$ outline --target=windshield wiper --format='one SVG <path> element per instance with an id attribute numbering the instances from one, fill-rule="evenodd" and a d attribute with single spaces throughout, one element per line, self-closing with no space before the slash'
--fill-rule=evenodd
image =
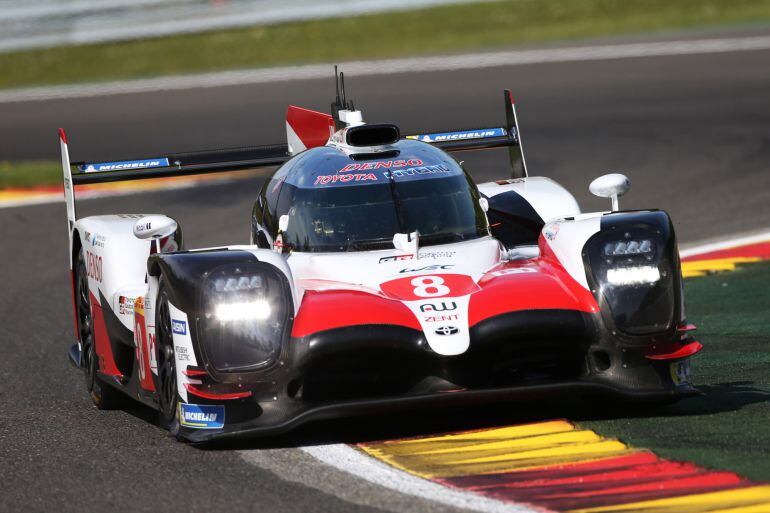
<path id="1" fill-rule="evenodd" d="M 457 232 L 448 232 L 446 233 L 438 233 L 427 235 L 421 235 L 420 239 L 421 243 L 429 243 L 436 244 L 456 242 L 465 241 L 468 237 L 468 235 Z"/>
<path id="2" fill-rule="evenodd" d="M 392 242 L 393 241 L 381 238 L 374 239 L 349 240 L 346 247 L 346 251 L 360 251 L 370 249 L 388 249 L 392 247 Z"/>

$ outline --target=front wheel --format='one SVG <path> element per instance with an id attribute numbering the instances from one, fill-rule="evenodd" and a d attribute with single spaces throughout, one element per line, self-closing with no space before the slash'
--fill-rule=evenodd
<path id="1" fill-rule="evenodd" d="M 82 247 L 78 254 L 76 272 L 76 306 L 78 322 L 78 330 L 81 352 L 81 366 L 84 371 L 87 390 L 95 406 L 101 410 L 107 410 L 120 408 L 124 402 L 122 394 L 117 390 L 103 382 L 98 375 L 99 366 L 95 343 L 95 338 L 93 328 L 93 311 L 91 305 L 85 259 Z"/>
<path id="2" fill-rule="evenodd" d="M 159 422 L 161 426 L 175 435 L 179 430 L 178 411 L 179 398 L 177 388 L 176 368 L 171 321 L 168 296 L 165 290 L 163 277 L 161 278 L 156 306 L 156 356 L 158 373 L 157 378 L 157 390 L 159 406 Z"/>

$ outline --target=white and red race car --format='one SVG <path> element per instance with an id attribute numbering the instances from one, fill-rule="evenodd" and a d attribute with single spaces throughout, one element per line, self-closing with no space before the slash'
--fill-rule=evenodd
<path id="1" fill-rule="evenodd" d="M 403 136 L 394 124 L 367 124 L 345 99 L 343 77 L 337 77 L 337 96 L 330 115 L 290 106 L 287 115 L 287 144 L 98 163 L 70 163 L 65 131 L 60 131 L 69 234 L 77 343 L 70 350 L 71 361 L 85 372 L 88 391 L 98 408 L 114 408 L 125 395 L 159 410 L 161 423 L 179 438 L 192 441 L 279 433 L 309 420 L 443 405 L 447 407 L 572 394 L 600 394 L 648 401 L 669 401 L 697 392 L 689 383 L 689 358 L 703 347 L 688 334 L 695 328 L 685 322 L 680 264 L 673 226 L 665 211 L 618 211 L 617 199 L 629 186 L 623 175 L 606 175 L 591 183 L 593 193 L 613 198 L 612 212 L 582 213 L 572 195 L 549 178 L 527 176 L 511 94 L 505 91 L 505 126 Z M 281 166 L 255 195 L 249 244 L 200 249 L 184 249 L 179 223 L 165 215 L 121 214 L 76 218 L 75 187 L 79 184 L 248 169 L 266 166 Z M 449 151 L 509 147 L 512 178 L 477 185 Z"/>

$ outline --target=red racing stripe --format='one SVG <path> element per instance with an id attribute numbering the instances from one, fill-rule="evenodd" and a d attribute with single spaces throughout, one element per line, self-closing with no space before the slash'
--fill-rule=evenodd
<path id="1" fill-rule="evenodd" d="M 439 479 L 437 481 L 452 487 L 468 489 L 480 489 L 492 486 L 498 486 L 503 482 L 518 480 L 531 481 L 556 477 L 582 476 L 594 473 L 618 469 L 631 468 L 635 466 L 659 462 L 661 460 L 654 454 L 645 450 L 631 454 L 592 461 L 540 467 L 536 469 L 495 474 L 473 475 Z"/>
<path id="2" fill-rule="evenodd" d="M 727 258 L 754 257 L 765 259 L 770 259 L 770 241 L 767 241 L 758 243 L 731 248 L 695 255 L 681 259 L 684 261 L 692 261 L 709 260 Z"/>
<path id="3" fill-rule="evenodd" d="M 113 376 L 122 376 L 115 363 L 111 345 L 105 322 L 101 305 L 95 296 L 89 292 L 92 307 L 93 323 L 93 334 L 96 353 L 99 365 L 99 369 L 102 373 Z"/>
<path id="4" fill-rule="evenodd" d="M 355 325 L 373 324 L 378 325 L 397 325 L 417 330 L 421 330 L 418 320 L 405 305 L 398 301 L 390 300 L 367 292 L 338 290 L 320 291 L 307 290 L 304 296 L 292 330 L 292 337 L 301 337 L 321 331 Z"/>

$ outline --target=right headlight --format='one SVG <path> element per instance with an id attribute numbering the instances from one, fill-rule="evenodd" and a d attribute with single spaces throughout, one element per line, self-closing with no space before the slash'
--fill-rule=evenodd
<path id="1" fill-rule="evenodd" d="M 200 321 L 202 345 L 208 361 L 219 372 L 233 372 L 258 370 L 269 366 L 279 358 L 283 340 L 291 309 L 291 298 L 286 279 L 278 269 L 266 263 L 249 263 L 245 264 L 227 264 L 216 268 L 205 279 L 202 287 Z"/>
<path id="2" fill-rule="evenodd" d="M 592 237 L 585 246 L 586 260 L 591 287 L 600 303 L 603 301 L 608 306 L 615 325 L 618 329 L 631 335 L 645 335 L 666 331 L 673 323 L 677 307 L 678 265 L 675 246 L 667 215 L 662 212 L 649 212 L 642 214 L 623 214 L 614 219 L 605 217 L 601 231 Z"/>

